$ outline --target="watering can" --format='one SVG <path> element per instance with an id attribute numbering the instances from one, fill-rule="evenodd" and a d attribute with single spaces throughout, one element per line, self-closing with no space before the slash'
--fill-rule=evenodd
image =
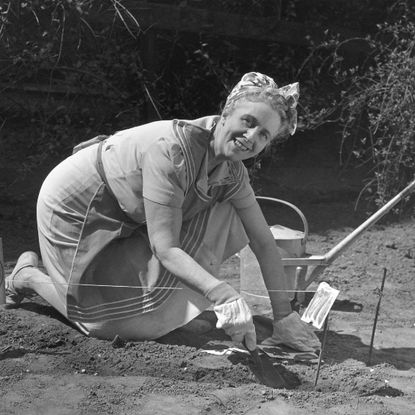
<path id="1" fill-rule="evenodd" d="M 286 205 L 293 209 L 301 218 L 303 225 L 303 230 L 296 230 L 279 225 L 269 226 L 281 256 L 284 269 L 291 284 L 290 290 L 291 300 L 301 304 L 304 300 L 305 295 L 304 290 L 321 275 L 325 267 L 329 265 L 339 256 L 366 230 L 379 220 L 411 192 L 415 189 L 415 179 L 403 190 L 387 203 L 324 255 L 310 255 L 305 252 L 309 226 L 305 217 L 298 207 L 284 200 L 261 196 L 257 196 L 257 200 L 265 200 Z M 257 260 L 248 245 L 240 253 L 240 291 L 248 303 L 255 312 L 261 313 L 270 307 L 270 302 Z"/>

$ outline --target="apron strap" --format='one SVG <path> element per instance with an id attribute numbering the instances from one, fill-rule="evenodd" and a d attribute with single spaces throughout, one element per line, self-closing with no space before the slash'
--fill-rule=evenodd
<path id="1" fill-rule="evenodd" d="M 99 176 L 100 174 L 101 179 L 104 183 L 105 184 L 108 191 L 113 198 L 116 199 L 116 198 L 108 183 L 106 175 L 104 169 L 102 161 L 102 149 L 105 142 L 105 140 L 103 140 L 99 142 L 97 153 L 96 166 Z"/>

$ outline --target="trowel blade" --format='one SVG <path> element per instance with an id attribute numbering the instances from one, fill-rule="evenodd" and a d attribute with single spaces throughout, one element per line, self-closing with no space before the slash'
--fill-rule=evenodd
<path id="1" fill-rule="evenodd" d="M 255 376 L 260 383 L 265 385 L 276 389 L 283 388 L 292 388 L 293 386 L 285 379 L 283 374 L 274 365 L 271 359 L 262 351 L 257 348 L 253 351 L 249 351 L 251 355 L 253 362 L 254 363 L 251 368 Z"/>

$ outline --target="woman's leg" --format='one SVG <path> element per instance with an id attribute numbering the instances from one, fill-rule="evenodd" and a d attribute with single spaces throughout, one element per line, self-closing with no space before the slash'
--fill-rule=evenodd
<path id="1" fill-rule="evenodd" d="M 29 296 L 35 293 L 42 297 L 45 300 L 59 312 L 63 315 L 66 315 L 65 307 L 60 298 L 55 288 L 54 284 L 49 277 L 37 268 L 37 255 L 32 252 L 24 252 L 19 258 L 16 264 L 15 268 L 10 276 L 6 277 L 6 292 L 10 298 L 9 304 L 13 304 L 18 305 L 25 296 Z"/>
<path id="2" fill-rule="evenodd" d="M 134 310 L 123 318 L 121 313 L 117 314 L 117 319 L 98 322 L 83 322 L 82 327 L 91 336 L 106 339 L 113 339 L 116 334 L 127 340 L 135 340 L 154 339 L 160 337 L 177 328 L 186 325 L 211 305 L 206 298 L 182 284 L 179 283 L 171 288 L 171 293 L 164 302 L 148 312 L 138 312 L 134 315 Z M 230 256 L 239 251 L 247 242 L 247 238 L 240 220 L 230 203 L 217 204 L 209 211 L 199 213 L 200 217 L 208 214 L 208 221 L 200 221 L 205 224 L 199 227 L 194 225 L 199 224 L 197 216 L 183 225 L 182 234 L 182 240 L 186 240 L 186 232 L 199 234 L 200 238 L 196 238 L 195 251 L 188 250 L 198 263 L 214 275 L 218 276 L 221 263 Z M 93 271 L 99 276 L 104 276 L 106 272 L 115 275 L 118 281 L 111 280 L 110 274 L 105 284 L 119 284 L 129 286 L 134 284 L 134 280 L 129 281 L 122 276 L 123 271 L 132 276 L 145 272 L 147 265 L 143 262 L 145 255 L 138 255 L 141 243 L 147 246 L 148 242 L 137 238 L 130 238 L 123 240 L 118 240 L 107 246 L 100 255 L 99 262 Z M 112 287 L 110 293 L 114 297 L 126 289 L 125 296 L 131 291 L 131 287 L 127 289 Z M 107 297 L 104 302 L 111 306 L 111 313 L 115 312 L 117 304 L 111 302 L 111 298 Z M 121 264 L 134 265 L 134 269 L 129 270 Z M 111 273 L 111 263 L 118 264 L 112 273 Z M 157 285 L 157 278 L 153 281 Z M 147 254 L 151 257 L 151 251 Z"/>

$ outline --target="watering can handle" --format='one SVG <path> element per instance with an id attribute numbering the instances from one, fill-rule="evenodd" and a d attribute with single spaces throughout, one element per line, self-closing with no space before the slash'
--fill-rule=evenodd
<path id="1" fill-rule="evenodd" d="M 304 237 L 301 241 L 304 245 L 308 237 L 309 230 L 308 223 L 305 217 L 305 216 L 299 208 L 289 202 L 279 199 L 271 197 L 261 196 L 256 196 L 257 201 L 258 200 L 265 200 L 283 204 L 292 208 L 300 217 L 303 223 L 304 231 Z"/>

